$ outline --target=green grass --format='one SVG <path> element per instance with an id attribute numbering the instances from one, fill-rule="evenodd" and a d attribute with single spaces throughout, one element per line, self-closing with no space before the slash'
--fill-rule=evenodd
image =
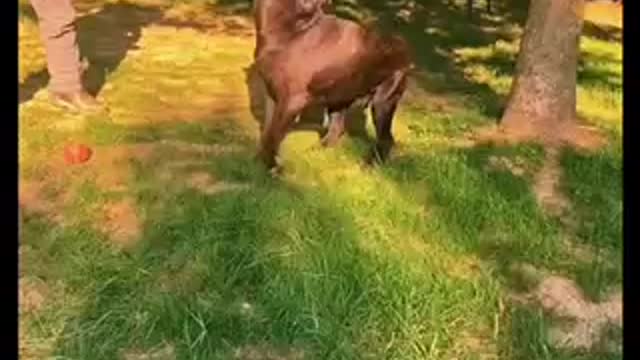
<path id="1" fill-rule="evenodd" d="M 436 13 L 418 12 L 414 21 L 397 28 L 414 44 L 434 44 L 417 53 L 418 71 L 393 126 L 399 143 L 389 164 L 373 170 L 360 166 L 370 143 L 362 137 L 346 137 L 336 149 L 321 149 L 313 132 L 292 132 L 286 140 L 282 153 L 286 174 L 273 180 L 254 159 L 258 126 L 249 108 L 246 69 L 251 61 L 253 37 L 220 30 L 201 32 L 188 27 L 189 11 L 181 27 L 152 25 L 133 14 L 154 16 L 166 10 L 208 6 L 216 2 L 138 1 L 137 5 L 114 2 L 80 21 L 81 43 L 105 79 L 99 95 L 109 104 L 109 112 L 89 116 L 68 114 L 47 104 L 41 90 L 20 105 L 20 146 L 21 182 L 42 187 L 26 206 L 21 226 L 21 277 L 43 285 L 26 293 L 45 299 L 36 308 L 21 310 L 21 350 L 24 358 L 131 359 L 136 352 L 151 352 L 168 344 L 172 359 L 231 359 L 243 348 L 284 354 L 303 351 L 305 359 L 619 359 L 619 353 L 569 352 L 553 349 L 546 334 L 553 320 L 539 309 L 511 304 L 507 295 L 524 285 L 511 274 L 512 266 L 524 263 L 574 279 L 593 300 L 622 285 L 621 44 L 584 37 L 582 44 L 584 66 L 579 70 L 579 112 L 589 121 L 605 130 L 612 141 L 596 155 L 566 151 L 562 158 L 564 190 L 572 204 L 571 218 L 576 222 L 572 241 L 595 250 L 596 258 L 585 260 L 564 244 L 565 227 L 538 206 L 531 186 L 544 161 L 544 149 L 531 143 L 512 147 L 455 147 L 465 132 L 493 121 L 509 88 L 518 41 L 512 31 L 488 32 L 489 25 L 512 30 L 515 16 L 506 8 L 496 12 L 504 17 L 478 17 L 469 24 L 463 10 L 425 2 Z M 20 89 L 37 82 L 45 64 L 33 17 L 21 15 Z M 92 144 L 95 159 L 78 168 L 61 166 L 62 148 L 70 140 Z M 375 16 L 384 27 L 396 11 L 380 2 L 339 3 L 353 17 Z M 524 174 L 486 167 L 495 157 L 520 164 Z M 122 241 L 108 228 L 112 224 L 137 228 L 133 239 Z M 214 9 L 242 9 L 243 1 L 219 1 Z M 134 206 L 120 218 L 109 211 L 124 201 Z M 425 21 L 442 31 L 424 32 Z M 119 27 L 131 32 L 134 39 L 125 40 Z M 369 123 L 365 130 L 370 139 L 374 135 Z M 450 19 L 450 25 L 437 23 L 436 19 Z"/>

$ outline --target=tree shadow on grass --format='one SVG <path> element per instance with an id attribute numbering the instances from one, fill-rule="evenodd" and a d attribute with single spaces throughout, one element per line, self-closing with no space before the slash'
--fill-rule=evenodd
<path id="1" fill-rule="evenodd" d="M 474 284 L 457 282 L 431 274 L 435 281 L 419 281 L 401 263 L 367 251 L 363 246 L 364 239 L 348 206 L 339 202 L 325 187 L 309 187 L 272 179 L 253 157 L 255 143 L 253 137 L 233 125 L 237 122 L 217 120 L 206 125 L 167 123 L 155 126 L 130 127 L 117 137 L 135 153 L 137 146 L 154 145 L 156 150 L 149 156 L 132 159 L 129 188 L 144 219 L 141 241 L 124 252 L 109 246 L 109 238 L 91 229 L 50 229 L 61 252 L 54 266 L 62 275 L 72 277 L 71 288 L 86 299 L 83 307 L 68 318 L 55 349 L 57 355 L 78 358 L 102 359 L 124 357 L 129 353 L 147 351 L 163 343 L 169 344 L 177 359 L 226 358 L 242 348 L 259 348 L 263 343 L 273 348 L 300 351 L 310 358 L 359 358 L 363 353 L 378 358 L 416 352 L 413 342 L 427 342 L 435 337 L 449 339 L 448 332 L 428 328 L 408 339 L 398 338 L 390 348 L 374 346 L 411 324 L 422 326 L 427 318 L 435 324 L 452 323 L 456 315 L 446 311 L 452 302 L 426 301 L 439 292 L 456 295 L 454 303 L 465 307 L 478 294 Z M 227 184 L 209 192 L 189 183 L 194 173 L 207 173 L 213 184 Z M 33 232 L 27 243 L 36 244 L 39 240 Z"/>
<path id="2" fill-rule="evenodd" d="M 594 154 L 585 154 L 568 149 L 562 154 L 561 161 L 564 171 L 564 178 L 563 189 L 573 205 L 576 216 L 576 222 L 575 237 L 577 242 L 596 250 L 596 255 L 592 262 L 579 267 L 577 273 L 577 281 L 589 296 L 597 300 L 601 299 L 608 294 L 612 286 L 620 286 L 622 281 L 623 231 L 623 218 L 622 155 L 622 147 L 620 143 L 614 143 L 607 149 Z"/>
<path id="3" fill-rule="evenodd" d="M 599 24 L 585 19 L 583 27 L 583 35 L 595 38 L 600 40 L 607 41 L 622 42 L 623 32 L 621 28 L 611 25 Z"/>
<path id="4" fill-rule="evenodd" d="M 525 290 L 519 267 L 524 264 L 566 275 L 575 280 L 590 298 L 596 301 L 621 282 L 621 258 L 617 252 L 621 249 L 621 187 L 610 182 L 620 183 L 619 160 L 614 157 L 579 158 L 571 157 L 564 161 L 571 164 L 567 182 L 572 200 L 576 201 L 577 193 L 583 194 L 577 203 L 579 209 L 575 215 L 581 225 L 577 235 L 591 247 L 615 252 L 614 256 L 598 257 L 594 260 L 585 259 L 565 246 L 563 226 L 558 220 L 544 213 L 537 203 L 532 190 L 533 175 L 539 171 L 542 153 L 540 148 L 522 145 L 517 147 L 476 146 L 472 148 L 440 150 L 423 153 L 416 152 L 394 159 L 379 170 L 396 183 L 407 199 L 416 199 L 413 191 L 401 190 L 426 187 L 429 195 L 425 201 L 430 210 L 428 221 L 448 235 L 447 239 L 492 265 L 508 291 L 517 292 Z M 536 330 L 522 328 L 521 321 L 532 321 L 531 316 L 520 314 L 516 306 L 515 313 L 505 318 L 503 344 L 505 351 L 514 352 L 521 358 L 535 358 L 533 353 L 548 345 L 546 325 Z M 507 168 L 492 167 L 492 157 L 506 159 L 513 165 L 521 157 L 532 167 L 522 175 L 517 175 Z M 554 358 L 566 358 L 579 353 L 553 350 Z M 594 214 L 592 206 L 586 204 L 606 204 Z M 585 359 L 598 358 L 602 354 L 590 354 Z M 542 338 L 531 339 L 537 330 Z"/>
<path id="5" fill-rule="evenodd" d="M 450 239 L 469 251 L 479 254 L 485 259 L 496 262 L 499 268 L 506 270 L 513 261 L 532 261 L 544 264 L 556 251 L 554 242 L 558 229 L 546 219 L 539 210 L 526 178 L 517 177 L 506 170 L 491 170 L 488 165 L 490 157 L 537 157 L 535 148 L 496 148 L 485 146 L 473 148 L 453 149 L 432 152 L 428 154 L 412 153 L 390 162 L 382 171 L 395 181 L 409 182 L 418 186 L 427 186 L 431 195 L 428 202 L 433 204 L 439 214 L 438 218 L 452 235 Z"/>
<path id="6" fill-rule="evenodd" d="M 162 15 L 162 9 L 154 7 L 145 7 L 128 3 L 107 3 L 98 12 L 87 15 L 78 20 L 78 38 L 81 51 L 88 58 L 89 66 L 84 75 L 84 80 L 87 90 L 94 95 L 98 94 L 105 83 L 107 75 L 115 70 L 127 55 L 129 51 L 138 49 L 136 44 L 140 38 L 142 28 L 161 19 Z"/>
<path id="7" fill-rule="evenodd" d="M 145 7 L 123 2 L 102 4 L 101 2 L 92 5 L 98 11 L 91 11 L 77 20 L 77 34 L 81 55 L 87 59 L 89 65 L 84 74 L 83 81 L 88 91 L 94 95 L 99 93 L 106 80 L 107 74 L 115 70 L 130 50 L 136 49 L 136 43 L 140 37 L 141 29 L 145 26 L 160 19 L 162 15 L 162 9 L 153 7 Z M 34 94 L 45 86 L 50 78 L 45 69 L 29 76 L 19 87 L 19 102 L 22 103 L 32 99 Z M 20 4 L 25 9 L 20 11 L 30 18 L 37 19 L 33 10 L 30 6 Z"/>
<path id="8" fill-rule="evenodd" d="M 438 0 L 413 2 L 409 1 L 387 2 L 360 0 L 355 5 L 347 2 L 337 2 L 337 14 L 351 18 L 358 10 L 375 18 L 378 27 L 386 32 L 396 32 L 405 37 L 413 47 L 418 68 L 415 75 L 418 84 L 429 93 L 469 96 L 474 100 L 474 105 L 480 108 L 486 116 L 495 119 L 500 116 L 504 100 L 485 84 L 476 83 L 466 78 L 462 69 L 455 64 L 455 50 L 464 47 L 479 47 L 493 44 L 498 40 L 511 40 L 514 35 L 500 30 L 508 19 L 506 12 L 511 12 L 510 8 L 500 8 L 495 11 L 503 17 L 476 16 L 473 20 L 469 20 L 463 9 Z"/>
<path id="9" fill-rule="evenodd" d="M 23 82 L 19 84 L 19 105 L 33 98 L 33 95 L 47 84 L 49 80 L 49 75 L 45 68 L 27 77 Z M 19 6 L 19 18 L 24 17 L 30 21 L 37 22 L 37 16 L 33 8 L 28 4 L 20 1 Z"/>
<path id="10" fill-rule="evenodd" d="M 46 69 L 44 69 L 29 75 L 19 86 L 19 104 L 30 101 L 33 97 L 40 89 L 44 88 L 49 81 L 49 75 Z"/>

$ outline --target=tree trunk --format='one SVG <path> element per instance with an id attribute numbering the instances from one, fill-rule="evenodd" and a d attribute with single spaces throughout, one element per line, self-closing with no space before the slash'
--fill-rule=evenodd
<path id="1" fill-rule="evenodd" d="M 577 66 L 579 54 L 579 41 L 583 24 L 584 0 L 530 0 L 529 11 L 520 48 L 508 103 L 501 121 L 501 126 L 505 132 L 516 136 L 554 138 L 565 124 L 572 122 L 576 119 L 576 88 Z"/>

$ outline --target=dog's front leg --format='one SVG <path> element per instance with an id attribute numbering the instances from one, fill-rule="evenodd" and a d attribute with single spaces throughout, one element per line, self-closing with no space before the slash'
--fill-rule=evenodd
<path id="1" fill-rule="evenodd" d="M 268 169 L 272 171 L 278 171 L 278 165 L 276 159 L 280 145 L 293 121 L 299 114 L 299 112 L 295 112 L 285 106 L 280 102 L 274 104 L 272 117 L 263 129 L 258 156 Z"/>
<path id="2" fill-rule="evenodd" d="M 265 106 L 265 128 L 268 123 L 271 123 L 273 117 L 274 107 L 275 106 L 274 101 L 269 95 L 266 95 Z M 297 123 L 299 122 L 301 118 L 301 114 L 300 114 L 295 117 L 294 122 Z"/>

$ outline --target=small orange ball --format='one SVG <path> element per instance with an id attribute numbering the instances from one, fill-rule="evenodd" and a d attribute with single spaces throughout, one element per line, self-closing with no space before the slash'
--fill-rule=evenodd
<path id="1" fill-rule="evenodd" d="M 67 145 L 64 150 L 64 158 L 67 164 L 78 164 L 86 162 L 90 159 L 92 154 L 92 150 L 88 146 L 81 144 L 75 144 L 71 145 Z"/>

